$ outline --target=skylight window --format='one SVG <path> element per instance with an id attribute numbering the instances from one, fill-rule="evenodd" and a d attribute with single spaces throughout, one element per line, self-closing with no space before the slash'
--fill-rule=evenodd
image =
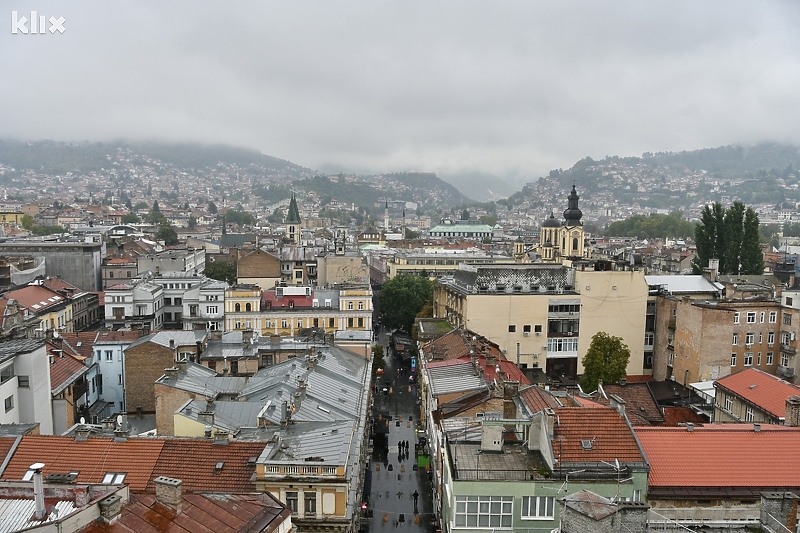
<path id="1" fill-rule="evenodd" d="M 102 484 L 111 484 L 115 485 L 123 483 L 126 476 L 126 473 L 121 473 L 109 472 L 111 473 L 106 473 L 103 479 Z"/>

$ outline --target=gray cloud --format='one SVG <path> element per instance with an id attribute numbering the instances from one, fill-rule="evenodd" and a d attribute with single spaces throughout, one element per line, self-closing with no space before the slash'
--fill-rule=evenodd
<path id="1" fill-rule="evenodd" d="M 247 146 L 315 168 L 327 166 L 382 171 L 409 169 L 448 171 L 476 169 L 529 179 L 585 156 L 636 155 L 649 150 L 677 150 L 765 140 L 800 143 L 800 36 L 794 26 L 800 15 L 797 2 L 695 1 L 626 2 L 348 1 L 254 2 L 77 0 L 73 2 L 11 0 L 0 14 L 0 72 L 9 73 L 0 84 L 0 135 L 71 140 L 103 140 L 122 137 L 205 141 Z M 47 16 L 65 16 L 67 32 L 62 35 L 11 35 L 9 20 L 13 9 L 25 16 L 32 8 Z"/>

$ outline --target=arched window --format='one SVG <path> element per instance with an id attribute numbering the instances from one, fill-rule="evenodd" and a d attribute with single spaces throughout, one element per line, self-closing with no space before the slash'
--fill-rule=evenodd
<path id="1" fill-rule="evenodd" d="M 240 303 L 236 303 L 235 306 L 235 312 L 239 312 L 241 311 L 241 307 Z"/>
<path id="2" fill-rule="evenodd" d="M 245 311 L 248 312 L 252 311 L 252 307 L 251 303 L 246 303 L 245 307 Z"/>
<path id="3" fill-rule="evenodd" d="M 573 238 L 573 245 L 572 243 L 573 250 L 577 251 L 578 249 L 578 240 L 577 238 Z"/>
<path id="4" fill-rule="evenodd" d="M 351 302 L 348 302 L 348 310 L 353 310 L 354 308 L 352 300 Z"/>

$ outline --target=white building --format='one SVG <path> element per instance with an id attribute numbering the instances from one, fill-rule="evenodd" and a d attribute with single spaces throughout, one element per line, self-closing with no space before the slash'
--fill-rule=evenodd
<path id="1" fill-rule="evenodd" d="M 161 285 L 153 283 L 150 279 L 136 278 L 130 283 L 114 285 L 106 289 L 104 298 L 105 304 L 105 317 L 106 325 L 114 329 L 124 328 L 142 329 L 151 331 L 161 329 L 164 323 L 164 291 Z"/>
<path id="2" fill-rule="evenodd" d="M 53 426 L 49 361 L 44 341 L 36 339 L 17 339 L 0 343 L 0 396 L 5 406 L 0 412 L 0 424 L 29 423 L 39 423 L 40 434 L 53 434 Z"/>

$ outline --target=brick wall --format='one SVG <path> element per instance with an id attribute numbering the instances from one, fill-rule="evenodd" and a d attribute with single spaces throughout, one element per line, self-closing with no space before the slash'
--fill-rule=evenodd
<path id="1" fill-rule="evenodd" d="M 150 342 L 145 342 L 127 349 L 124 354 L 125 368 L 126 408 L 129 413 L 137 411 L 137 406 L 141 406 L 143 413 L 154 413 L 156 409 L 155 398 L 154 382 L 165 373 L 165 369 L 175 365 L 175 350 Z"/>

